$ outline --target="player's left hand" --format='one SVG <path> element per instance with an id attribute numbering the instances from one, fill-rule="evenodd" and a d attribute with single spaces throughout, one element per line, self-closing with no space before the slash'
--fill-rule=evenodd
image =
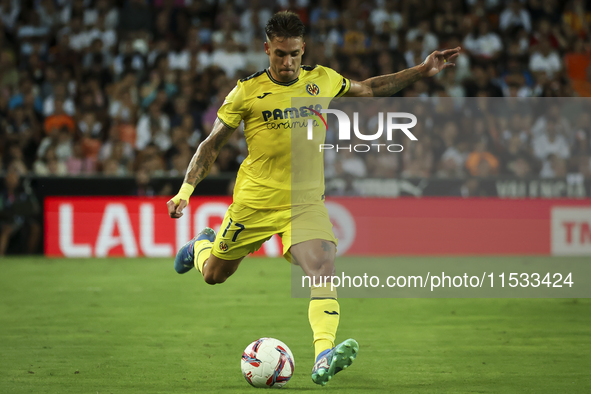
<path id="1" fill-rule="evenodd" d="M 449 49 L 442 51 L 435 51 L 428 56 L 423 63 L 424 67 L 424 75 L 430 77 L 435 75 L 444 69 L 450 67 L 454 67 L 455 65 L 453 61 L 459 54 L 461 47 L 457 47 L 453 49 Z"/>

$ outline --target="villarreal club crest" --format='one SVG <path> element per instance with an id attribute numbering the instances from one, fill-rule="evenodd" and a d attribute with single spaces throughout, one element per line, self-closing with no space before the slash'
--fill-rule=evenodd
<path id="1" fill-rule="evenodd" d="M 307 93 L 311 95 L 312 96 L 316 96 L 318 95 L 320 90 L 318 86 L 314 83 L 309 83 L 308 85 L 307 83 L 306 89 Z"/>

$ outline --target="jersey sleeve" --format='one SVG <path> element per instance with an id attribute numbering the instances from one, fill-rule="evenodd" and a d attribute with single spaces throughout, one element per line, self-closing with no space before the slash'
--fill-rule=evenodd
<path id="1" fill-rule="evenodd" d="M 329 68 L 324 67 L 330 82 L 330 96 L 335 97 L 341 97 L 349 91 L 350 87 L 350 80 L 344 77 L 337 72 Z"/>
<path id="2" fill-rule="evenodd" d="M 248 109 L 245 102 L 244 95 L 244 88 L 242 83 L 238 82 L 236 87 L 227 95 L 222 105 L 217 113 L 217 117 L 227 126 L 231 128 L 237 128 L 246 115 Z"/>

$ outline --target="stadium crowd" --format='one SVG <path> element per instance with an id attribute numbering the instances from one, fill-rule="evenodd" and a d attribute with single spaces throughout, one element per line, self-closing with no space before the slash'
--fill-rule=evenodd
<path id="1" fill-rule="evenodd" d="M 591 9 L 585 0 L 375 0 L 371 1 L 249 0 L 0 0 L 0 169 L 41 176 L 106 175 L 183 175 L 196 147 L 210 132 L 219 107 L 238 79 L 268 67 L 268 59 L 263 50 L 265 21 L 276 11 L 289 9 L 297 13 L 308 28 L 304 64 L 324 64 L 357 81 L 418 65 L 432 50 L 463 46 L 455 68 L 444 71 L 436 78 L 421 80 L 397 95 L 407 97 L 556 97 L 591 96 Z M 589 111 L 581 110 L 575 119 L 566 119 L 557 105 L 547 113 L 518 114 L 505 120 L 492 116 L 481 118 L 468 131 L 451 116 L 423 132 L 419 141 L 394 159 L 375 155 L 340 155 L 334 158 L 334 175 L 345 174 L 362 177 L 451 177 L 504 175 L 556 177 L 575 172 L 591 177 Z M 238 131 L 221 152 L 211 173 L 235 172 L 247 152 L 243 135 Z"/>

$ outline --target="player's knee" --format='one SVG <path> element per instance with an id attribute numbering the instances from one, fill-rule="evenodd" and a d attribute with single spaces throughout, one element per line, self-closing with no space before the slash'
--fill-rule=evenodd
<path id="1" fill-rule="evenodd" d="M 204 274 L 203 276 L 206 283 L 211 285 L 220 284 L 225 282 L 229 276 L 222 272 L 214 270 L 207 270 Z"/>
<path id="2" fill-rule="evenodd" d="M 334 263 L 334 259 L 331 255 L 327 253 L 323 253 L 315 256 L 309 262 L 308 266 L 311 275 L 316 276 L 330 276 L 334 275 L 335 271 Z"/>

